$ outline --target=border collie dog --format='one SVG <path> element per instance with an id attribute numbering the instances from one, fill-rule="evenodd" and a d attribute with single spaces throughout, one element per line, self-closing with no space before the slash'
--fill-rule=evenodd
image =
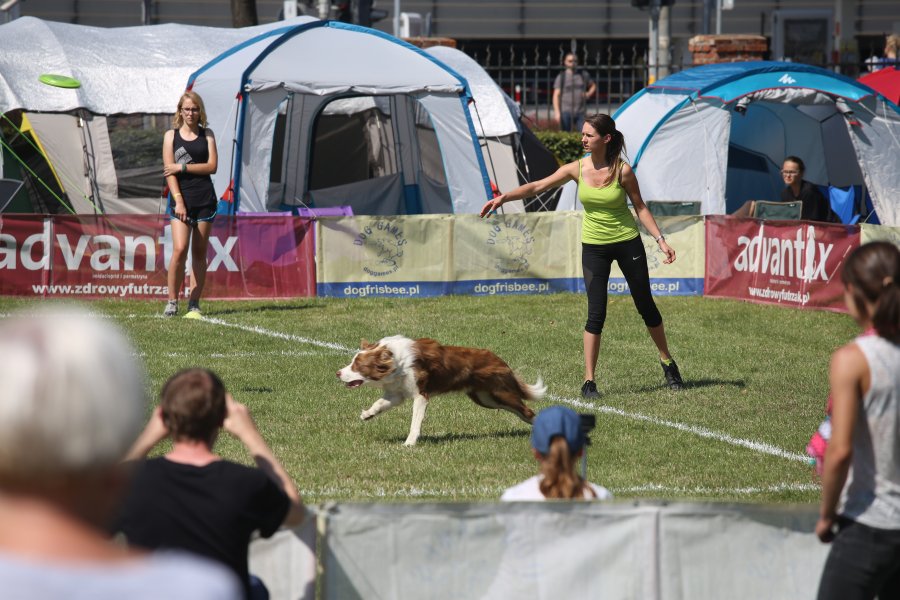
<path id="1" fill-rule="evenodd" d="M 525 384 L 502 359 L 489 350 L 444 345 L 427 338 L 413 340 L 402 336 L 390 336 L 372 344 L 363 340 L 351 363 L 337 372 L 338 377 L 349 389 L 367 385 L 382 388 L 383 396 L 360 414 L 361 420 L 367 420 L 402 403 L 408 398 L 413 399 L 412 423 L 405 445 L 413 446 L 419 437 L 429 398 L 432 395 L 462 390 L 477 404 L 485 408 L 509 410 L 530 425 L 536 415 L 522 400 L 539 400 L 547 390 L 539 378 L 535 385 Z"/>

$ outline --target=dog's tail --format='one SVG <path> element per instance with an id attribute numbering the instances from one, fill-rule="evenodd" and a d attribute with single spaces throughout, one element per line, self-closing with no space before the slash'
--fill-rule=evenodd
<path id="1" fill-rule="evenodd" d="M 523 393 L 524 399 L 529 400 L 539 400 L 544 397 L 547 389 L 543 382 L 542 378 L 539 377 L 536 383 L 532 385 L 527 384 L 519 380 L 520 387 Z"/>

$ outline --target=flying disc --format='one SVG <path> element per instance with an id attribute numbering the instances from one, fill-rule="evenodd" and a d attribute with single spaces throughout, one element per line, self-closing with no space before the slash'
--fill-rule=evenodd
<path id="1" fill-rule="evenodd" d="M 57 87 L 66 88 L 79 88 L 81 85 L 80 81 L 71 77 L 55 74 L 43 74 L 39 76 L 39 80 L 43 83 Z"/>

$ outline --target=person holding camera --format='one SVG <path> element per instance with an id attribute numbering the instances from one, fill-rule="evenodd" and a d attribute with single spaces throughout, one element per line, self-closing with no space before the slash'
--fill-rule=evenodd
<path id="1" fill-rule="evenodd" d="M 587 481 L 577 473 L 578 459 L 582 456 L 587 439 L 581 418 L 576 412 L 566 407 L 557 405 L 545 409 L 538 414 L 533 423 L 531 439 L 532 450 L 540 466 L 541 473 L 503 491 L 501 501 L 537 501 L 549 499 L 592 499 L 607 500 L 612 498 L 612 494 L 605 488 Z"/>
<path id="2" fill-rule="evenodd" d="M 219 561 L 231 569 L 244 584 L 245 598 L 267 597 L 264 584 L 248 572 L 248 547 L 255 531 L 263 538 L 271 537 L 282 524 L 291 527 L 301 524 L 305 514 L 305 508 L 295 483 L 264 440 L 245 405 L 235 401 L 218 376 L 208 369 L 192 368 L 175 373 L 162 387 L 160 404 L 125 459 L 133 462 L 134 480 L 114 530 L 122 532 L 130 545 L 149 549 L 176 548 Z M 238 439 L 253 458 L 256 468 L 224 460 L 212 448 L 223 430 Z M 166 438 L 171 438 L 173 448 L 166 455 L 147 459 L 148 453 Z"/>

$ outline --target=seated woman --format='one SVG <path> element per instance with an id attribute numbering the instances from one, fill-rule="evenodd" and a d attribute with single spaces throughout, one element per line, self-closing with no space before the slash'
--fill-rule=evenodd
<path id="1" fill-rule="evenodd" d="M 839 223 L 840 220 L 830 207 L 830 203 L 819 190 L 817 186 L 804 180 L 805 165 L 801 159 L 795 156 L 789 156 L 784 160 L 781 172 L 786 188 L 782 191 L 781 200 L 785 202 L 802 201 L 801 219 L 806 220 Z"/>
<path id="2" fill-rule="evenodd" d="M 802 202 L 802 206 L 800 219 L 805 220 L 835 223 L 841 223 L 840 219 L 831 208 L 829 200 L 822 194 L 817 186 L 803 179 L 805 168 L 803 161 L 797 156 L 789 156 L 784 159 L 781 173 L 786 186 L 782 192 L 780 200 L 784 202 Z M 752 217 L 754 213 L 754 200 L 748 200 L 731 216 L 740 217 Z"/>
<path id="3" fill-rule="evenodd" d="M 612 499 L 612 494 L 605 488 L 585 480 L 576 471 L 578 460 L 583 454 L 587 436 L 582 429 L 579 415 L 570 408 L 557 405 L 542 410 L 534 420 L 531 437 L 532 451 L 540 466 L 540 473 L 505 490 L 501 497 L 501 501 L 538 501 L 550 499 Z"/>

